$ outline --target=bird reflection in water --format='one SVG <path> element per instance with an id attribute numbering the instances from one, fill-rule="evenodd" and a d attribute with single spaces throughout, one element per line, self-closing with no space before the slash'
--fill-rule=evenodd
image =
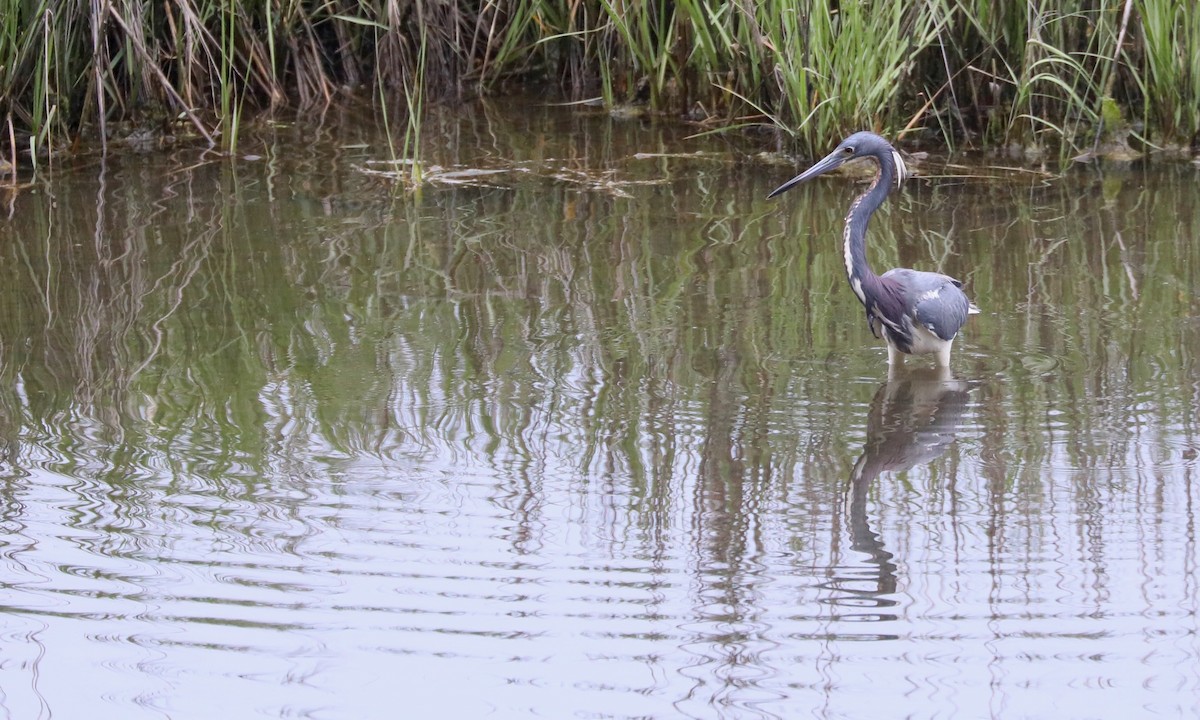
<path id="1" fill-rule="evenodd" d="M 877 391 L 871 403 L 867 420 L 867 440 L 849 478 L 847 513 L 852 550 L 865 555 L 865 563 L 852 567 L 835 567 L 832 577 L 822 586 L 835 594 L 825 602 L 842 607 L 868 608 L 870 612 L 853 616 L 841 615 L 841 620 L 884 621 L 897 619 L 887 609 L 896 606 L 897 566 L 879 534 L 871 528 L 867 509 L 869 488 L 882 473 L 898 472 L 929 463 L 944 454 L 955 441 L 966 409 L 972 383 L 952 377 L 948 367 L 923 369 L 895 369 Z"/>

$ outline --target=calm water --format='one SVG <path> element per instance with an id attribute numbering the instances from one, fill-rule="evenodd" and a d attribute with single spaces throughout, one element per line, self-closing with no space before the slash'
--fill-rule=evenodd
<path id="1" fill-rule="evenodd" d="M 371 124 L 352 118 L 307 119 L 245 133 L 237 160 L 186 150 L 90 162 L 0 200 L 0 716 L 14 718 L 553 718 L 1172 717 L 1200 715 L 1200 555 L 1196 542 L 1200 495 L 1200 171 L 1190 164 L 1075 171 L 1065 178 L 929 159 L 871 228 L 872 261 L 957 274 L 984 311 L 968 324 L 947 377 L 916 361 L 892 378 L 842 274 L 840 218 L 858 186 L 845 177 L 823 180 L 770 202 L 764 196 L 796 168 L 763 160 L 750 140 L 688 139 L 694 128 L 525 106 L 441 110 L 428 120 L 424 158 L 440 181 L 407 198 L 386 178 L 388 146 Z"/>

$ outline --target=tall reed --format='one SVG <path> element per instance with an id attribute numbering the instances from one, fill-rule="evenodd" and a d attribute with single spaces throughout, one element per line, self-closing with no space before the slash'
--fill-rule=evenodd
<path id="1" fill-rule="evenodd" d="M 422 103 L 522 87 L 557 91 L 569 99 L 598 98 L 611 107 L 634 104 L 655 112 L 684 115 L 713 129 L 765 124 L 783 129 L 802 153 L 815 154 L 850 128 L 868 127 L 901 135 L 916 131 L 952 144 L 1080 147 L 1094 140 L 1102 125 L 1102 106 L 1122 107 L 1145 124 L 1145 138 L 1187 146 L 1200 134 L 1200 8 L 1185 0 L 1030 0 L 1022 4 L 985 0 L 875 0 L 858 4 L 823 0 L 530 0 L 479 3 L 466 0 L 282 0 L 264 3 L 247 0 L 0 0 L 0 120 L 13 131 L 0 133 L 0 155 L 27 166 L 54 156 L 81 138 L 118 139 L 135 127 L 177 126 L 171 131 L 232 149 L 244 117 L 285 105 L 308 107 L 335 102 L 344 94 L 381 89 L 392 98 Z"/>
<path id="2" fill-rule="evenodd" d="M 842 135 L 857 128 L 896 128 L 911 104 L 903 101 L 912 95 L 912 73 L 919 56 L 937 39 L 940 28 L 948 22 L 951 11 L 938 0 L 914 3 L 903 0 L 887 0 L 868 6 L 856 3 L 831 3 L 826 0 L 814 0 L 804 13 L 788 8 L 761 8 L 757 18 L 772 46 L 773 75 L 779 94 L 776 103 L 784 117 L 797 126 L 796 132 L 805 148 L 828 146 Z"/>
<path id="3" fill-rule="evenodd" d="M 1193 3 L 1182 0 L 1141 0 L 1138 5 L 1144 37 L 1141 48 L 1144 55 L 1145 73 L 1141 76 L 1144 86 L 1141 113 L 1148 124 L 1155 128 L 1163 141 L 1175 143 L 1194 143 L 1200 133 L 1200 28 L 1200 13 Z"/>

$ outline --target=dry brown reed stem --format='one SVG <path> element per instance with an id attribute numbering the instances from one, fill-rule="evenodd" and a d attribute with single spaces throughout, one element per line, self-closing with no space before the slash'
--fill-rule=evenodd
<path id="1" fill-rule="evenodd" d="M 162 89 L 179 107 L 181 112 L 186 115 L 198 132 L 203 136 L 210 146 L 215 145 L 213 137 L 201 121 L 187 105 L 147 50 L 139 35 L 133 33 L 130 27 L 110 4 L 106 4 L 104 8 L 106 17 L 110 17 L 125 31 L 125 35 L 145 62 L 147 67 L 159 81 Z"/>

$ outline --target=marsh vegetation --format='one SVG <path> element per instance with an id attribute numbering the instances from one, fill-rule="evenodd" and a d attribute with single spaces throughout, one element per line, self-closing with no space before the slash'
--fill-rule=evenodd
<path id="1" fill-rule="evenodd" d="M 1062 158 L 1128 139 L 1140 148 L 1189 148 L 1200 130 L 1200 12 L 1184 0 L 1031 0 L 1020 4 L 985 0 L 876 0 L 865 4 L 818 0 L 650 0 L 517 0 L 481 3 L 464 0 L 273 0 L 269 2 L 194 0 L 0 0 L 0 148 L 7 164 L 34 168 L 82 142 L 106 148 L 115 141 L 164 142 L 193 138 L 229 149 L 237 146 L 240 126 L 267 111 L 354 102 L 376 103 L 389 119 L 397 158 L 412 152 L 425 105 L 532 88 L 566 101 L 590 101 L 620 112 L 659 113 L 698 123 L 698 132 L 757 127 L 778 131 L 789 149 L 813 156 L 850 129 L 867 128 L 950 147 L 1001 147 Z"/>

